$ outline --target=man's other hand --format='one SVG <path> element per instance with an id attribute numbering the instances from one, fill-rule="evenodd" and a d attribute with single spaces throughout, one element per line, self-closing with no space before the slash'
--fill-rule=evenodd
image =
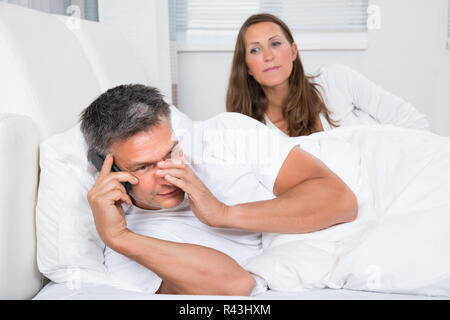
<path id="1" fill-rule="evenodd" d="M 199 220 L 208 225 L 214 227 L 226 227 L 227 212 L 229 207 L 223 203 L 219 201 L 203 183 L 194 172 L 190 166 L 180 159 L 171 159 L 158 162 L 158 169 L 157 174 L 162 177 L 164 177 L 167 181 L 185 191 L 189 198 L 191 208 Z"/>

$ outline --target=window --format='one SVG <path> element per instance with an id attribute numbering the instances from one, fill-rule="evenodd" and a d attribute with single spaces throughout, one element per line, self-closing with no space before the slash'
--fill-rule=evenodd
<path id="1" fill-rule="evenodd" d="M 276 15 L 285 21 L 292 31 L 297 42 L 301 43 L 301 49 L 367 49 L 367 16 L 368 0 L 226 0 L 172 0 L 174 8 L 171 12 L 170 18 L 172 26 L 175 30 L 178 51 L 205 50 L 222 51 L 233 50 L 236 36 L 241 25 L 250 15 L 260 12 L 268 12 Z"/>
<path id="2" fill-rule="evenodd" d="M 84 18 L 87 20 L 95 21 L 99 21 L 98 12 L 98 0 L 84 0 Z"/>
<path id="3" fill-rule="evenodd" d="M 18 5 L 41 11 L 48 13 L 65 15 L 74 14 L 71 10 L 67 10 L 70 6 L 74 5 L 79 7 L 79 13 L 80 17 L 87 20 L 98 21 L 98 0 L 0 0 L 2 2 Z"/>

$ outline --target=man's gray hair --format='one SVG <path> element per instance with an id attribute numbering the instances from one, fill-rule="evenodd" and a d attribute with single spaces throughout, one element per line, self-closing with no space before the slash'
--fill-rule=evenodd
<path id="1" fill-rule="evenodd" d="M 138 84 L 131 84 L 129 85 L 121 85 L 110 89 L 101 95 L 86 108 L 80 115 L 81 123 L 81 130 L 89 147 L 101 155 L 105 155 L 110 152 L 110 148 L 113 143 L 130 137 L 140 132 L 148 129 L 159 124 L 163 116 L 170 120 L 170 109 L 168 104 L 164 101 L 163 97 L 156 88 Z"/>

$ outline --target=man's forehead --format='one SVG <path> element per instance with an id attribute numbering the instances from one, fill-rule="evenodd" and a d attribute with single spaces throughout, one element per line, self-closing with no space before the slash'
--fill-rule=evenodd
<path id="1" fill-rule="evenodd" d="M 126 139 L 114 143 L 112 147 L 115 158 L 116 158 L 125 165 L 137 161 L 159 161 L 178 143 L 175 135 L 172 130 L 171 126 L 158 125 L 136 134 Z"/>

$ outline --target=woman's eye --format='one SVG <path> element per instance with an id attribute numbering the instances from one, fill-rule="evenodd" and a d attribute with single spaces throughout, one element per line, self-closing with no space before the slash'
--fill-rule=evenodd
<path id="1" fill-rule="evenodd" d="M 256 53 L 259 51 L 259 48 L 252 48 L 250 51 L 251 54 Z"/>
<path id="2" fill-rule="evenodd" d="M 281 42 L 277 41 L 272 43 L 273 46 L 277 46 L 281 45 Z"/>

